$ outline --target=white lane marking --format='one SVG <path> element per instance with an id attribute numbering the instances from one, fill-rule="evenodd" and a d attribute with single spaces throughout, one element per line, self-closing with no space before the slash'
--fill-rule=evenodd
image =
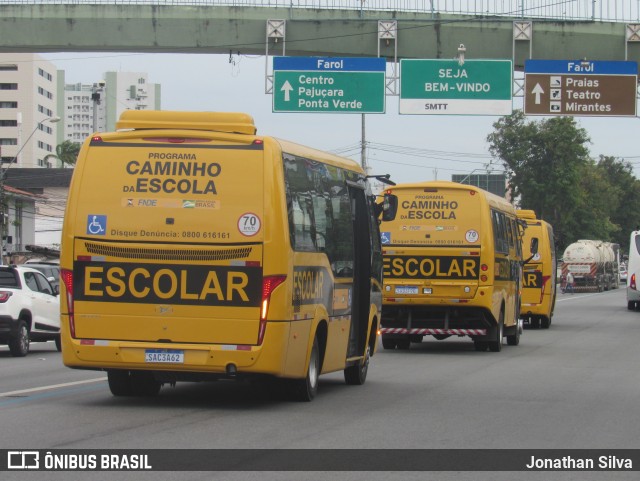
<path id="1" fill-rule="evenodd" d="M 563 298 L 561 299 L 556 298 L 556 302 L 568 301 L 569 300 L 584 299 L 584 298 L 596 296 L 601 295 L 611 294 L 615 293 L 615 290 L 610 290 L 610 291 L 598 293 L 584 294 L 577 293 L 573 294 L 563 294 Z M 569 297 L 564 297 L 564 296 L 568 296 Z"/>
<path id="2" fill-rule="evenodd" d="M 59 384 L 27 389 L 0 393 L 0 397 L 5 397 L 32 393 L 42 391 L 50 390 L 59 388 L 72 386 L 106 381 L 108 377 L 103 377 L 92 379 Z"/>

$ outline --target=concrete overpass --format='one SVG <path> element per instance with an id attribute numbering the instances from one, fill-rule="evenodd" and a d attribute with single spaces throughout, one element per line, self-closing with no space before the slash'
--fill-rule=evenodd
<path id="1" fill-rule="evenodd" d="M 635 24 L 596 21 L 592 19 L 564 21 L 520 17 L 441 14 L 433 12 L 419 12 L 242 6 L 198 5 L 104 4 L 11 2 L 0 2 L 0 52 L 130 51 L 136 52 L 207 53 L 228 53 L 312 56 L 383 56 L 389 60 L 404 58 L 455 58 L 460 43 L 466 46 L 466 58 L 513 59 L 515 68 L 521 70 L 527 58 L 552 59 L 627 60 L 640 61 L 640 37 Z M 379 21 L 396 21 L 396 38 L 384 38 L 384 24 Z M 279 37 L 278 27 L 268 28 L 268 20 L 284 20 L 284 35 Z"/>

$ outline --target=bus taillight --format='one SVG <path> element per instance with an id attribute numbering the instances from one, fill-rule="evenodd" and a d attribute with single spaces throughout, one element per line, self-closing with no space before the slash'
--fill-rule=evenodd
<path id="1" fill-rule="evenodd" d="M 277 287 L 285 281 L 286 277 L 285 275 L 277 275 L 275 276 L 267 276 L 263 278 L 262 297 L 258 342 L 257 344 L 261 345 L 263 340 L 266 328 L 266 322 L 271 294 Z"/>
<path id="2" fill-rule="evenodd" d="M 635 273 L 631 275 L 630 283 L 629 287 L 634 290 L 636 290 L 636 278 Z"/>
<path id="3" fill-rule="evenodd" d="M 65 287 L 67 303 L 67 307 L 69 318 L 69 325 L 71 337 L 75 338 L 74 306 L 73 291 L 73 271 L 66 269 L 61 269 L 60 277 Z"/>

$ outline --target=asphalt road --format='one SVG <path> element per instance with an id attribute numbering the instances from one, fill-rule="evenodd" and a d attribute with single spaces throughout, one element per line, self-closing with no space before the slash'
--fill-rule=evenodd
<path id="1" fill-rule="evenodd" d="M 366 385 L 346 386 L 340 373 L 321 376 L 318 397 L 311 403 L 287 402 L 263 387 L 240 383 L 180 384 L 173 388 L 165 386 L 157 398 L 115 398 L 110 395 L 104 373 L 66 369 L 53 343 L 34 343 L 27 358 L 12 358 L 5 345 L 0 350 L 0 449 L 57 449 L 174 448 L 187 449 L 274 448 L 459 449 L 639 449 L 640 414 L 640 312 L 627 311 L 624 288 L 599 294 L 560 294 L 551 329 L 525 329 L 519 346 L 505 346 L 501 353 L 475 352 L 469 338 L 450 338 L 442 342 L 431 338 L 407 351 L 378 351 L 372 360 Z M 283 472 L 89 473 L 0 473 L 1 479 L 344 479 L 349 480 L 448 479 L 638 479 L 637 473 L 609 472 L 537 473 L 401 472 L 366 473 L 360 472 L 320 473 Z"/>

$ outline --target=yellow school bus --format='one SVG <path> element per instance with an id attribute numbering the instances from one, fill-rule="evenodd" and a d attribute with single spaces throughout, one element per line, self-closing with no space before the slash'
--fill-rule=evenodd
<path id="1" fill-rule="evenodd" d="M 526 224 L 523 237 L 523 251 L 526 262 L 524 266 L 521 305 L 521 318 L 532 327 L 550 328 L 556 299 L 556 271 L 557 265 L 554 236 L 552 226 L 543 220 L 537 219 L 534 210 L 517 210 L 517 217 Z M 531 242 L 534 238 L 538 240 L 538 248 L 536 253 L 530 253 Z"/>
<path id="2" fill-rule="evenodd" d="M 383 251 L 383 312 L 381 324 L 382 344 L 385 349 L 409 349 L 411 342 L 421 342 L 426 334 L 440 340 L 453 336 L 470 336 L 477 351 L 501 351 L 505 335 L 509 345 L 519 345 L 522 326 L 519 317 L 519 293 L 522 283 L 522 260 L 521 235 L 514 208 L 507 200 L 476 187 L 452 182 L 436 181 L 398 185 L 385 191 L 383 205 L 383 221 L 380 228 Z"/>
<path id="3" fill-rule="evenodd" d="M 266 136 L 258 136 L 252 117 L 241 113 L 125 111 L 119 119 L 116 132 L 95 134 L 84 142 L 73 174 L 63 228 L 61 256 L 61 333 L 64 365 L 74 368 L 105 370 L 113 395 L 156 395 L 164 383 L 262 376 L 281 378 L 294 398 L 309 402 L 317 392 L 319 374 L 343 370 L 347 384 L 364 384 L 370 358 L 375 352 L 381 305 L 381 248 L 374 206 L 363 169 L 352 160 Z"/>

